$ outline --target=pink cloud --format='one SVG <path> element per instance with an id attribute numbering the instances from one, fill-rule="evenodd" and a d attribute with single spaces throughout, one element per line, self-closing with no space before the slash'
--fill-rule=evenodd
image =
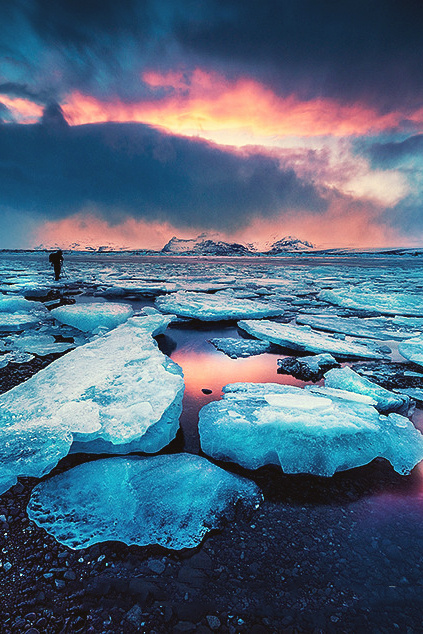
<path id="1" fill-rule="evenodd" d="M 40 118 L 43 112 L 43 107 L 27 99 L 10 97 L 1 94 L 0 99 L 0 103 L 7 107 L 16 122 L 20 123 L 29 124 L 36 123 Z"/>
<path id="2" fill-rule="evenodd" d="M 279 96 L 258 82 L 247 78 L 231 81 L 216 73 L 207 73 L 199 69 L 188 75 L 178 72 L 163 74 L 151 71 L 143 75 L 143 81 L 153 89 L 164 90 L 164 97 L 127 103 L 117 98 L 102 101 L 92 96 L 74 92 L 68 95 L 62 105 L 65 116 L 71 124 L 95 123 L 108 121 L 123 122 L 138 122 L 166 128 L 174 133 L 184 135 L 196 135 L 227 144 L 239 145 L 251 142 L 258 138 L 267 138 L 271 144 L 272 137 L 295 136 L 310 137 L 328 135 L 340 136 L 359 135 L 394 128 L 406 117 L 421 127 L 423 120 L 423 110 L 412 112 L 393 112 L 382 114 L 364 103 L 344 104 L 328 98 L 317 98 L 307 101 L 302 101 L 294 95 Z"/>
<path id="3" fill-rule="evenodd" d="M 286 214 L 268 220 L 261 218 L 257 218 L 243 228 L 231 233 L 221 233 L 212 238 L 243 243 L 258 243 L 259 248 L 264 248 L 265 243 L 274 241 L 286 235 L 295 235 L 301 239 L 309 241 L 321 248 L 351 247 L 370 248 L 379 248 L 397 246 L 417 246 L 421 243 L 423 236 L 407 237 L 383 223 L 383 209 L 369 201 L 364 203 L 340 196 L 332 201 L 326 213 L 318 215 L 314 215 L 307 212 Z M 42 223 L 34 233 L 33 246 L 42 244 L 46 247 L 77 248 L 74 244 L 80 244 L 79 248 L 107 246 L 115 248 L 160 250 L 169 239 L 175 235 L 184 239 L 194 238 L 202 232 L 201 227 L 179 228 L 168 223 L 150 222 L 129 218 L 118 224 L 111 226 L 91 211 L 87 211 L 59 221 L 50 221 Z"/>

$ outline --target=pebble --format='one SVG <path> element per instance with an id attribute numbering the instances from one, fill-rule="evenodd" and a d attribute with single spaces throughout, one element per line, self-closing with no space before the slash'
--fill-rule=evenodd
<path id="1" fill-rule="evenodd" d="M 162 561 L 158 560 L 149 560 L 147 565 L 149 569 L 153 572 L 157 574 L 162 574 L 164 571 L 166 567 L 164 563 Z"/>
<path id="2" fill-rule="evenodd" d="M 210 628 L 214 631 L 218 630 L 221 626 L 221 624 L 220 620 L 217 616 L 211 615 L 207 615 L 206 618 L 208 624 Z"/>

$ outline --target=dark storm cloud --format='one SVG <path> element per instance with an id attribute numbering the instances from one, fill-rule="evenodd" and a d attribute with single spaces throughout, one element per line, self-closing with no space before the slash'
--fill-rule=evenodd
<path id="1" fill-rule="evenodd" d="M 207 57 L 218 65 L 224 60 L 234 68 L 255 69 L 259 77 L 267 79 L 282 91 L 300 91 L 306 98 L 321 94 L 346 100 L 365 98 L 388 108 L 404 102 L 419 105 L 423 92 L 423 66 L 421 62 L 423 50 L 423 4 L 404 0 L 350 0 L 317 2 L 313 0 L 267 0 L 261 3 L 254 0 L 215 0 L 215 19 L 206 21 L 181 18 L 177 30 L 178 39 L 188 51 L 201 57 Z"/>
<path id="2" fill-rule="evenodd" d="M 75 213 L 85 206 L 96 205 L 110 223 L 121 221 L 125 215 L 150 220 L 169 221 L 180 226 L 194 225 L 206 228 L 234 229 L 255 216 L 270 217 L 284 211 L 307 210 L 317 214 L 326 210 L 327 203 L 314 186 L 299 179 L 293 170 L 282 170 L 277 160 L 260 155 L 246 156 L 225 152 L 210 144 L 165 135 L 140 124 L 109 124 L 69 127 L 61 120 L 59 107 L 50 105 L 41 124 L 23 126 L 15 125 L 0 126 L 0 188 L 3 206 L 56 219 Z"/>
<path id="3" fill-rule="evenodd" d="M 2 27 L 0 31 L 0 51 L 3 57 L 16 59 L 20 68 L 10 69 L 10 82 L 30 83 L 34 79 L 25 75 L 33 71 L 40 88 L 49 91 L 49 99 L 73 88 L 87 89 L 98 95 L 111 93 L 129 101 L 147 89 L 138 79 L 144 67 L 166 70 L 181 65 L 186 69 L 198 66 L 221 71 L 235 77 L 241 74 L 253 75 L 272 86 L 279 93 L 295 92 L 306 98 L 322 95 L 345 100 L 366 99 L 386 111 L 403 103 L 411 107 L 419 106 L 423 97 L 423 4 L 404 0 L 336 0 L 319 2 L 313 0 L 205 0 L 200 3 L 194 0 L 42 0 L 3 2 Z"/>
<path id="4" fill-rule="evenodd" d="M 14 82 L 7 82 L 0 84 L 0 96 L 3 94 L 15 97 L 21 98 L 28 99 L 37 103 L 44 104 L 49 96 L 47 93 L 38 93 L 28 88 L 27 84 L 21 84 Z"/>

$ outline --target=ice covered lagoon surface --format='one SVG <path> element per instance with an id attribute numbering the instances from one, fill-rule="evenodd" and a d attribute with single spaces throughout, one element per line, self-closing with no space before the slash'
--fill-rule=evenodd
<path id="1" fill-rule="evenodd" d="M 423 267 L 419 258 L 407 257 L 342 258 L 316 257 L 273 259 L 238 259 L 146 257 L 122 254 L 65 254 L 64 276 L 58 285 L 54 282 L 44 253 L 28 254 L 2 254 L 0 261 L 0 290 L 9 297 L 16 296 L 43 303 L 53 309 L 65 300 L 79 306 L 85 303 L 124 304 L 137 312 L 144 306 L 153 306 L 156 297 L 187 290 L 191 293 L 213 293 L 220 312 L 227 305 L 240 307 L 240 319 L 246 317 L 241 308 L 244 299 L 248 308 L 256 301 L 262 312 L 265 303 L 273 310 L 278 305 L 279 321 L 290 324 L 299 315 L 314 315 L 316 326 L 326 315 L 334 319 L 334 341 L 356 341 L 361 334 L 356 319 L 365 319 L 367 346 L 374 322 L 374 345 L 383 347 L 387 363 L 408 363 L 399 351 L 400 335 L 386 339 L 386 332 L 408 330 L 415 337 L 422 329 Z M 230 338 L 242 341 L 242 334 L 235 322 L 193 321 L 186 315 L 159 337 L 160 348 L 183 368 L 185 379 L 185 394 L 181 419 L 182 432 L 167 451 L 199 453 L 199 440 L 197 428 L 198 413 L 202 406 L 221 397 L 221 389 L 226 384 L 244 382 L 270 382 L 301 387 L 305 384 L 289 375 L 277 375 L 277 358 L 304 353 L 288 350 L 235 359 L 214 348 L 209 339 Z M 370 525 L 372 507 L 392 509 L 392 495 L 405 503 L 411 514 L 417 512 L 420 486 L 420 466 L 400 482 L 388 464 L 377 462 L 366 468 L 368 482 L 363 493 Z M 37 317 L 36 322 L 29 321 L 22 331 L 14 329 L 4 335 L 3 357 L 14 350 L 14 343 L 27 336 L 53 337 L 58 346 L 66 339 L 78 346 L 89 340 L 92 334 L 85 330 L 77 331 L 52 320 L 52 313 L 36 310 L 18 303 L 15 312 Z M 319 491 L 329 503 L 332 496 L 339 501 L 339 487 L 344 488 L 348 482 L 354 491 L 361 478 L 359 469 L 325 480 Z M 311 476 L 283 476 L 281 483 L 289 491 L 291 499 L 303 499 Z M 262 475 L 246 472 L 248 478 L 257 478 L 264 489 L 270 492 L 282 476 L 270 471 L 265 484 Z M 393 316 L 390 310 L 383 311 L 390 292 L 401 312 Z M 420 386 L 417 366 L 408 365 L 406 371 L 417 376 L 406 387 Z M 350 307 L 361 296 L 366 298 L 367 306 Z M 335 302 L 324 301 L 326 290 L 336 294 Z M 420 425 L 420 411 L 416 410 L 413 420 Z M 372 307 L 367 304 L 373 294 L 377 300 Z M 354 320 L 350 327 L 344 321 L 350 317 Z M 346 494 L 342 502 L 348 503 L 350 497 Z M 49 355 L 53 344 L 49 338 Z M 350 365 L 353 359 L 341 361 Z M 383 321 L 372 322 L 377 317 Z M 381 482 L 380 468 L 384 474 Z"/>

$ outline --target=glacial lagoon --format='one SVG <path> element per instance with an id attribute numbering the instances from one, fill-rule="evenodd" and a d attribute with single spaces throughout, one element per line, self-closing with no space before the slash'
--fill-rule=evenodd
<path id="1" fill-rule="evenodd" d="M 416 631 L 420 613 L 423 472 L 422 459 L 423 404 L 416 397 L 423 386 L 421 347 L 423 324 L 423 258 L 410 255 L 356 254 L 293 255 L 282 258 L 229 258 L 139 255 L 124 253 L 66 253 L 62 279 L 55 283 L 44 252 L 5 252 L 0 255 L 0 321 L 2 332 L 0 358 L 2 445 L 0 481 L 7 501 L 13 496 L 15 477 L 21 478 L 29 497 L 29 517 L 48 531 L 52 519 L 55 478 L 65 478 L 71 507 L 56 509 L 62 524 L 53 528 L 51 538 L 70 546 L 86 521 L 86 504 L 78 519 L 78 485 L 87 493 L 87 477 L 95 482 L 104 469 L 122 480 L 120 455 L 149 462 L 158 456 L 199 454 L 198 473 L 212 465 L 224 480 L 236 475 L 229 499 L 225 491 L 199 510 L 197 493 L 192 500 L 199 525 L 211 525 L 184 545 L 180 519 L 159 539 L 161 516 L 177 512 L 169 505 L 154 525 L 154 507 L 148 506 L 155 542 L 145 538 L 144 520 L 135 528 L 121 515 L 123 530 L 119 538 L 119 513 L 113 513 L 113 530 L 107 531 L 107 513 L 103 513 L 97 542 L 115 543 L 168 545 L 169 552 L 200 543 L 200 552 L 209 552 L 217 527 L 226 548 L 242 554 L 248 569 L 237 570 L 245 581 L 245 592 L 223 580 L 221 602 L 247 626 L 267 617 L 269 631 L 297 624 L 305 630 L 314 621 L 325 631 L 375 631 L 383 611 L 382 626 L 395 623 L 401 631 Z M 236 460 L 238 449 L 215 450 L 219 441 L 211 427 L 232 416 L 238 431 L 225 430 L 225 444 L 238 435 L 245 450 L 248 425 L 279 424 L 282 410 L 302 438 L 297 444 L 288 428 L 290 470 L 273 461 Z M 322 377 L 314 383 L 278 370 L 278 359 L 300 358 L 330 352 L 339 368 L 346 367 L 389 391 L 402 410 L 378 411 L 377 402 L 352 380 L 335 383 Z M 13 540 L 23 539 L 11 524 L 12 540 L 3 555 L 11 591 L 19 592 L 19 553 L 13 550 Z M 304 453 L 316 440 L 307 435 L 310 424 L 322 426 L 312 468 L 307 468 Z M 378 440 L 363 460 L 348 461 L 360 453 L 362 438 L 376 426 Z M 336 441 L 337 461 L 332 471 L 318 470 L 319 454 L 330 458 L 334 450 L 328 436 Z M 266 569 L 276 576 L 272 599 L 266 595 L 267 616 L 262 614 Z M 199 415 L 205 426 L 214 407 L 218 410 L 203 446 L 198 427 Z M 190 507 L 189 496 L 197 490 L 187 472 L 183 514 Z M 254 420 L 245 421 L 239 434 L 246 392 Z M 136 504 L 143 505 L 147 480 L 135 478 L 141 488 Z M 132 477 L 118 494 L 131 500 Z M 233 514 L 241 497 L 248 514 Z M 250 386 L 267 383 L 265 398 Z M 282 436 L 272 432 L 268 437 L 287 447 Z M 89 528 L 91 545 L 96 542 L 95 521 Z M 219 403 L 226 402 L 228 413 L 220 420 Z M 184 466 L 178 468 L 178 487 L 184 479 Z M 88 377 L 82 358 L 92 358 Z M 356 433 L 360 415 L 367 431 Z M 227 561 L 228 575 L 234 574 L 233 561 Z M 95 495 L 97 507 L 107 491 Z M 389 434 L 389 451 L 381 445 Z M 173 506 L 182 495 L 176 488 Z M 394 433 L 383 422 L 390 419 Z M 79 475 L 86 464 L 88 476 Z M 25 540 L 30 549 L 31 533 Z"/>

